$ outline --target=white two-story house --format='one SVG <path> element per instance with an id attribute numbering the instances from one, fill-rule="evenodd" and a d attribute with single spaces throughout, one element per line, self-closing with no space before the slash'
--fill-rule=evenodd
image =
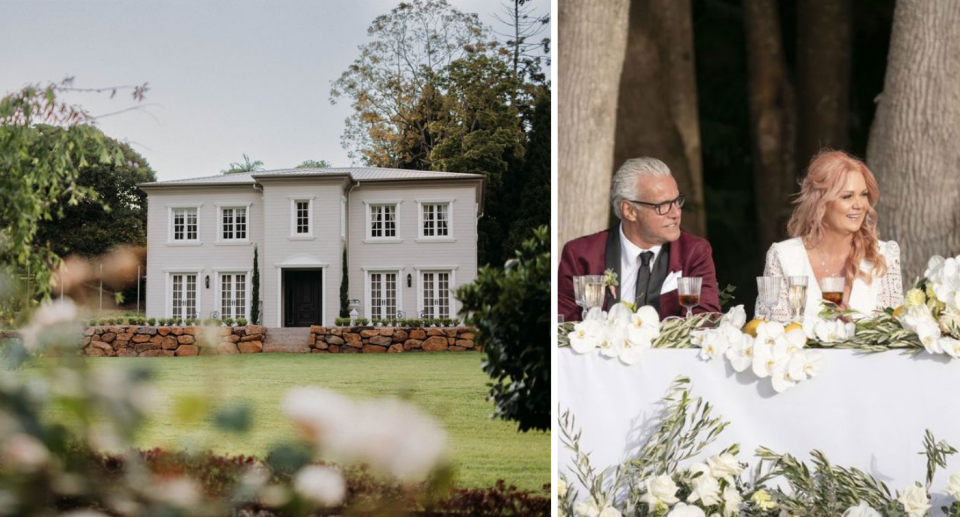
<path id="1" fill-rule="evenodd" d="M 481 175 L 355 167 L 320 169 L 288 169 L 139 184 L 148 195 L 146 317 L 210 317 L 215 311 L 220 318 L 250 318 L 255 245 L 259 251 L 261 323 L 271 328 L 333 324 L 340 311 L 340 292 L 344 266 L 348 275 L 349 299 L 360 300 L 359 313 L 365 318 L 395 318 L 400 310 L 405 317 L 455 318 L 460 308 L 454 296 L 457 287 L 474 281 L 477 273 L 477 220 L 483 215 L 484 183 Z M 343 265 L 344 249 L 349 259 Z"/>

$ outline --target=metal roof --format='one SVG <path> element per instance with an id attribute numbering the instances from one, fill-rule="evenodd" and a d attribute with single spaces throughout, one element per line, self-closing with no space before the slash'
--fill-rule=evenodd
<path id="1" fill-rule="evenodd" d="M 141 183 L 140 187 L 169 186 L 218 185 L 237 185 L 252 184 L 261 179 L 281 178 L 286 176 L 293 177 L 307 177 L 340 176 L 347 175 L 354 181 L 397 181 L 451 179 L 482 179 L 483 175 L 475 174 L 411 170 L 402 169 L 357 167 L 345 167 L 343 168 L 303 168 L 283 169 L 212 176 L 197 178 Z"/>

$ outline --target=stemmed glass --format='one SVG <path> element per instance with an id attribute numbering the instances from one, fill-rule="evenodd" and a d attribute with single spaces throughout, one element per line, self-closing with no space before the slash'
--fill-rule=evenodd
<path id="1" fill-rule="evenodd" d="M 772 320 L 773 307 L 776 306 L 779 300 L 779 294 L 781 281 L 781 277 L 777 276 L 764 276 L 757 277 L 758 297 L 758 303 L 766 309 L 767 316 L 767 320 Z"/>
<path id="2" fill-rule="evenodd" d="M 605 285 L 605 279 L 604 275 L 584 275 L 573 277 L 574 292 L 576 304 L 582 308 L 583 312 L 582 319 L 585 319 L 589 310 L 595 307 L 602 307 L 605 295 L 604 289 Z"/>
<path id="3" fill-rule="evenodd" d="M 678 280 L 678 291 L 680 304 L 687 309 L 685 318 L 692 317 L 692 307 L 699 306 L 702 282 L 702 277 L 683 277 Z"/>
<path id="4" fill-rule="evenodd" d="M 808 276 L 790 276 L 788 279 L 789 290 L 788 297 L 789 304 L 793 314 L 793 322 L 801 322 L 804 315 L 807 295 Z"/>

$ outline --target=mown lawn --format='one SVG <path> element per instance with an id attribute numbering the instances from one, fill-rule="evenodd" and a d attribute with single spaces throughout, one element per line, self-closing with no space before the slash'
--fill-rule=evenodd
<path id="1" fill-rule="evenodd" d="M 270 354 L 165 358 L 88 358 L 95 368 L 149 367 L 153 369 L 157 388 L 162 395 L 158 411 L 136 439 L 141 448 L 210 449 L 219 453 L 264 456 L 272 444 L 295 436 L 290 422 L 280 411 L 281 398 L 291 387 L 307 385 L 329 388 L 352 397 L 399 396 L 410 400 L 440 420 L 447 431 L 459 485 L 470 487 L 492 486 L 498 478 L 524 489 L 537 490 L 550 481 L 550 434 L 545 432 L 518 434 L 515 424 L 489 419 L 493 406 L 485 398 L 488 379 L 480 369 L 481 354 L 468 353 L 371 354 Z M 244 435 L 232 435 L 217 429 L 208 418 L 187 423 L 174 414 L 178 401 L 191 400 L 203 395 L 214 406 L 244 402 L 253 409 L 252 431 Z M 59 418 L 55 411 L 50 418 Z"/>

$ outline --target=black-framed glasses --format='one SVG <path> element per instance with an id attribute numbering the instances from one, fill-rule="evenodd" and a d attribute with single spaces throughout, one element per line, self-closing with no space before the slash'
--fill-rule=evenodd
<path id="1" fill-rule="evenodd" d="M 681 194 L 675 199 L 657 204 L 633 200 L 627 200 L 633 203 L 649 207 L 655 210 L 658 215 L 665 215 L 670 212 L 670 211 L 675 203 L 678 208 L 683 208 L 685 201 L 685 195 Z"/>

